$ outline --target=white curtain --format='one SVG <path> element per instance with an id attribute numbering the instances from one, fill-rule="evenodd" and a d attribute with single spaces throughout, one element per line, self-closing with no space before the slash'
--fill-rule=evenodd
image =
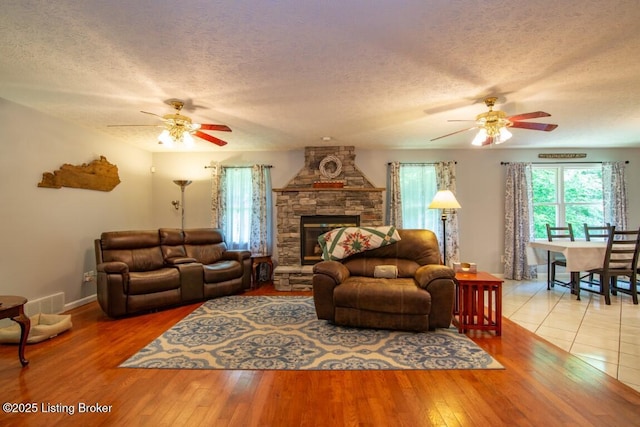
<path id="1" fill-rule="evenodd" d="M 402 164 L 400 171 L 400 180 L 399 185 L 403 200 L 401 209 L 402 221 L 403 227 L 409 229 L 428 229 L 437 233 L 438 227 L 439 212 L 428 208 L 430 202 L 437 191 L 436 174 L 434 164 Z"/>
<path id="2" fill-rule="evenodd" d="M 221 186 L 222 187 L 221 200 L 224 206 L 221 210 L 221 223 L 228 249 L 249 249 L 250 235 L 252 192 L 252 182 L 250 169 L 244 168 L 223 167 Z"/>
<path id="3" fill-rule="evenodd" d="M 424 163 L 414 163 L 404 164 L 393 162 L 389 164 L 388 173 L 387 212 L 387 222 L 399 228 L 414 229 L 428 229 L 433 231 L 438 237 L 441 252 L 443 252 L 443 245 L 447 243 L 447 261 L 448 265 L 459 259 L 458 231 L 458 222 L 456 214 L 448 215 L 446 220 L 447 236 L 443 239 L 443 234 L 440 211 L 427 208 L 438 189 L 448 189 L 455 193 L 455 162 Z"/>

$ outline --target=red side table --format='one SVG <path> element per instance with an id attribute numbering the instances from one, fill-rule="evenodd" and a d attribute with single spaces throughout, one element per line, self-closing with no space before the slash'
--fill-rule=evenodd
<path id="1" fill-rule="evenodd" d="M 494 331 L 497 336 L 501 336 L 502 316 L 502 288 L 503 280 L 485 272 L 470 273 L 458 272 L 455 276 L 457 283 L 456 305 L 454 323 L 458 328 L 459 334 L 473 329 L 480 330 Z"/>

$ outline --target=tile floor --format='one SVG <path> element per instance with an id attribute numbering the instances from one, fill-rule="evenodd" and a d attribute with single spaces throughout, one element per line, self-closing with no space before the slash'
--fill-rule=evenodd
<path id="1" fill-rule="evenodd" d="M 546 274 L 539 274 L 540 278 L 532 281 L 521 281 L 505 280 L 503 287 L 503 316 L 559 347 L 577 356 L 589 364 L 618 379 L 636 390 L 640 391 L 640 305 L 633 305 L 630 295 L 619 294 L 611 297 L 611 305 L 607 307 L 602 296 L 586 292 L 581 292 L 581 301 L 577 301 L 568 289 L 557 285 L 551 290 L 547 290 Z"/>

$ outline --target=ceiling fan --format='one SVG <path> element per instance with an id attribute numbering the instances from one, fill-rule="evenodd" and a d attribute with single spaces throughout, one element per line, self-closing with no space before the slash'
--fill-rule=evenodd
<path id="1" fill-rule="evenodd" d="M 484 101 L 490 111 L 477 115 L 475 121 L 476 125 L 469 128 L 464 129 L 432 139 L 433 141 L 473 129 L 480 129 L 478 133 L 472 142 L 472 145 L 483 146 L 493 144 L 500 144 L 510 139 L 512 135 L 508 128 L 518 128 L 543 131 L 552 131 L 559 125 L 530 122 L 524 122 L 521 120 L 551 116 L 550 114 L 540 111 L 514 115 L 507 117 L 503 111 L 493 109 L 498 97 L 487 97 Z M 466 121 L 464 120 L 448 120 L 451 121 Z"/>
<path id="2" fill-rule="evenodd" d="M 160 118 L 165 123 L 162 125 L 108 125 L 111 126 L 148 126 L 165 127 L 158 138 L 158 143 L 169 146 L 175 143 L 183 143 L 188 146 L 194 144 L 193 135 L 223 147 L 227 142 L 201 131 L 203 130 L 232 132 L 227 125 L 211 124 L 201 124 L 193 123 L 190 117 L 180 114 L 185 102 L 175 99 L 167 101 L 176 111 L 175 113 L 163 115 L 163 116 L 153 113 L 145 111 L 141 111 L 142 113 L 152 115 Z"/>

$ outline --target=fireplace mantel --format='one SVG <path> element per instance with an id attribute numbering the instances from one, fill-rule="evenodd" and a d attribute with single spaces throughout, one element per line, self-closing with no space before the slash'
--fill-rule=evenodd
<path id="1" fill-rule="evenodd" d="M 302 192 L 335 191 L 358 192 L 382 192 L 386 190 L 386 188 L 370 187 L 353 187 L 331 188 L 326 188 L 304 187 L 288 187 L 286 188 L 276 188 L 272 190 L 275 192 Z"/>

